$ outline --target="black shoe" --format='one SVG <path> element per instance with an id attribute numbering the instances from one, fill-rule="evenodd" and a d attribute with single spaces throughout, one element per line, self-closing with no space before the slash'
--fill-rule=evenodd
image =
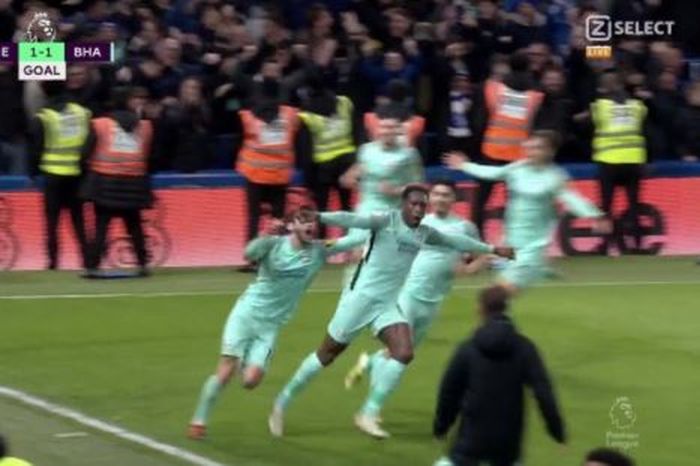
<path id="1" fill-rule="evenodd" d="M 98 269 L 87 269 L 81 273 L 79 277 L 86 279 L 93 279 L 100 278 L 100 273 Z"/>
<path id="2" fill-rule="evenodd" d="M 151 275 L 151 271 L 147 268 L 145 266 L 140 268 L 136 275 L 137 277 L 144 278 L 148 277 Z"/>

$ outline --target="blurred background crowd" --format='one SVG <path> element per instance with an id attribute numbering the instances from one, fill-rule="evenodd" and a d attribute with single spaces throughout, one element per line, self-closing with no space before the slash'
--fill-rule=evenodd
<path id="1" fill-rule="evenodd" d="M 645 131 L 650 159 L 693 159 L 700 155 L 700 91 L 688 83 L 700 77 L 700 69 L 692 57 L 700 57 L 700 2 L 648 0 L 288 0 L 284 1 L 224 0 L 69 0 L 62 3 L 0 0 L 0 41 L 20 41 L 35 11 L 48 11 L 58 28 L 57 40 L 115 42 L 116 62 L 98 66 L 73 65 L 68 68 L 66 88 L 71 100 L 84 106 L 96 117 L 109 110 L 110 90 L 119 85 L 139 86 L 148 100 L 143 114 L 155 124 L 153 170 L 187 172 L 234 167 L 243 129 L 237 112 L 271 100 L 301 108 L 319 84 L 352 99 L 357 143 L 368 139 L 361 117 L 388 99 L 403 105 L 407 113 L 425 116 L 426 129 L 417 144 L 426 165 L 437 164 L 455 124 L 473 139 L 466 148 L 477 147 L 484 127 L 482 85 L 486 78 L 502 79 L 510 72 L 508 57 L 520 50 L 527 59 L 523 86 L 543 91 L 546 96 L 533 126 L 560 131 L 565 141 L 557 159 L 566 162 L 590 162 L 591 129 L 583 115 L 597 94 L 597 74 L 614 65 L 622 74 L 629 94 L 644 100 L 650 111 Z M 27 156 L 28 121 L 47 101 L 39 83 L 19 83 L 15 67 L 1 66 L 0 79 L 0 174 L 27 174 L 33 170 Z M 617 38 L 614 61 L 585 59 L 584 18 L 593 13 L 611 13 L 616 19 L 662 19 L 675 21 L 672 40 L 642 40 L 632 37 Z M 297 167 L 304 169 L 306 157 L 303 150 L 297 152 Z"/>

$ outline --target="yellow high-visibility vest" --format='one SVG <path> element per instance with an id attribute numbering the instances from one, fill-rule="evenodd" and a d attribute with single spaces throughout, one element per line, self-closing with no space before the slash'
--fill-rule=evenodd
<path id="1" fill-rule="evenodd" d="M 628 99 L 623 103 L 618 103 L 610 99 L 598 99 L 591 104 L 591 114 L 595 129 L 593 141 L 593 161 L 610 164 L 641 164 L 646 162 L 647 157 L 643 129 L 643 125 L 647 110 L 642 101 L 634 99 Z"/>
<path id="2" fill-rule="evenodd" d="M 77 104 L 68 103 L 62 112 L 47 108 L 42 109 L 38 114 L 44 129 L 44 151 L 41 158 L 40 169 L 47 174 L 63 176 L 80 176 L 80 156 L 82 147 L 88 135 L 91 114 L 89 110 Z"/>
<path id="3" fill-rule="evenodd" d="M 309 112 L 303 111 L 298 114 L 308 127 L 312 137 L 313 145 L 313 160 L 317 163 L 325 163 L 346 154 L 353 153 L 356 149 L 352 136 L 352 117 L 353 105 L 350 99 L 344 96 L 337 96 L 336 114 L 329 117 Z"/>
<path id="4" fill-rule="evenodd" d="M 12 457 L 5 457 L 7 458 L 0 459 L 0 466 L 32 466 L 31 463 L 21 459 Z"/>

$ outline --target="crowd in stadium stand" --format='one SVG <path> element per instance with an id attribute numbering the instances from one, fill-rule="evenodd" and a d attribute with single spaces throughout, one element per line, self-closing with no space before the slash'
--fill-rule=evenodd
<path id="1" fill-rule="evenodd" d="M 107 110 L 110 89 L 122 83 L 145 88 L 150 98 L 145 115 L 156 123 L 156 169 L 188 172 L 233 166 L 242 130 L 237 110 L 255 105 L 259 95 L 248 84 L 268 85 L 281 102 L 300 107 L 309 94 L 308 71 L 321 72 L 324 82 L 353 101 L 357 125 L 361 127 L 362 115 L 391 93 L 391 81 L 402 80 L 408 85 L 396 98 L 427 119 L 427 130 L 419 146 L 426 164 L 436 164 L 442 149 L 449 148 L 447 131 L 453 116 L 451 90 L 463 96 L 459 107 L 476 139 L 483 132 L 481 86 L 485 78 L 509 72 L 506 57 L 521 49 L 527 57 L 531 85 L 547 94 L 535 126 L 562 131 L 565 143 L 559 155 L 560 162 L 589 162 L 591 129 L 577 120 L 597 94 L 597 73 L 614 65 L 622 72 L 630 95 L 643 99 L 651 111 L 645 132 L 651 159 L 692 159 L 700 155 L 700 106 L 697 87 L 687 86 L 700 72 L 689 58 L 699 55 L 700 31 L 692 21 L 700 16 L 700 2 L 663 2 L 656 0 L 577 1 L 573 0 L 347 0 L 263 2 L 238 0 L 68 1 L 55 8 L 55 2 L 0 1 L 1 41 L 20 40 L 35 11 L 48 11 L 58 25 L 58 40 L 115 42 L 116 63 L 99 66 L 70 66 L 67 87 L 72 99 L 99 115 Z M 22 174 L 30 170 L 25 159 L 26 122 L 45 102 L 38 83 L 18 83 L 15 67 L 0 66 L 0 173 Z M 585 59 L 583 25 L 587 14 L 610 11 L 616 19 L 674 19 L 673 41 L 621 38 L 615 45 L 615 62 Z M 264 65 L 273 59 L 276 69 L 265 74 Z M 300 153 L 296 164 L 302 168 L 304 156 Z M 368 137 L 359 130 L 360 140 Z"/>

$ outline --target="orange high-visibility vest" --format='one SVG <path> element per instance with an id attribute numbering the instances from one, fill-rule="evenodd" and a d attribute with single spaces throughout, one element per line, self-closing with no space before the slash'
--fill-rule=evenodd
<path id="1" fill-rule="evenodd" d="M 488 80 L 484 88 L 485 102 L 489 112 L 489 119 L 482 143 L 482 153 L 492 159 L 510 162 L 518 160 L 524 157 L 522 145 L 529 135 L 532 122 L 537 111 L 543 100 L 544 94 L 537 91 L 516 91 L 497 81 Z"/>
<path id="2" fill-rule="evenodd" d="M 418 139 L 423 133 L 425 128 L 425 118 L 415 115 L 402 123 L 402 130 L 399 139 L 400 143 L 414 148 Z M 369 136 L 373 141 L 377 137 L 380 119 L 375 112 L 370 112 L 364 114 L 364 125 Z"/>
<path id="3" fill-rule="evenodd" d="M 243 128 L 243 144 L 237 159 L 236 170 L 248 180 L 255 183 L 277 185 L 290 183 L 293 174 L 294 164 L 294 138 L 299 126 L 298 113 L 295 108 L 287 106 L 279 106 L 279 116 L 273 121 L 269 123 L 259 119 L 249 110 L 239 110 Z"/>
<path id="4" fill-rule="evenodd" d="M 97 140 L 94 154 L 91 160 L 91 168 L 94 172 L 105 175 L 118 176 L 144 176 L 147 172 L 147 160 L 151 145 L 153 134 L 151 122 L 141 119 L 133 132 L 126 132 L 119 123 L 111 118 L 102 117 L 91 120 L 95 131 Z"/>

